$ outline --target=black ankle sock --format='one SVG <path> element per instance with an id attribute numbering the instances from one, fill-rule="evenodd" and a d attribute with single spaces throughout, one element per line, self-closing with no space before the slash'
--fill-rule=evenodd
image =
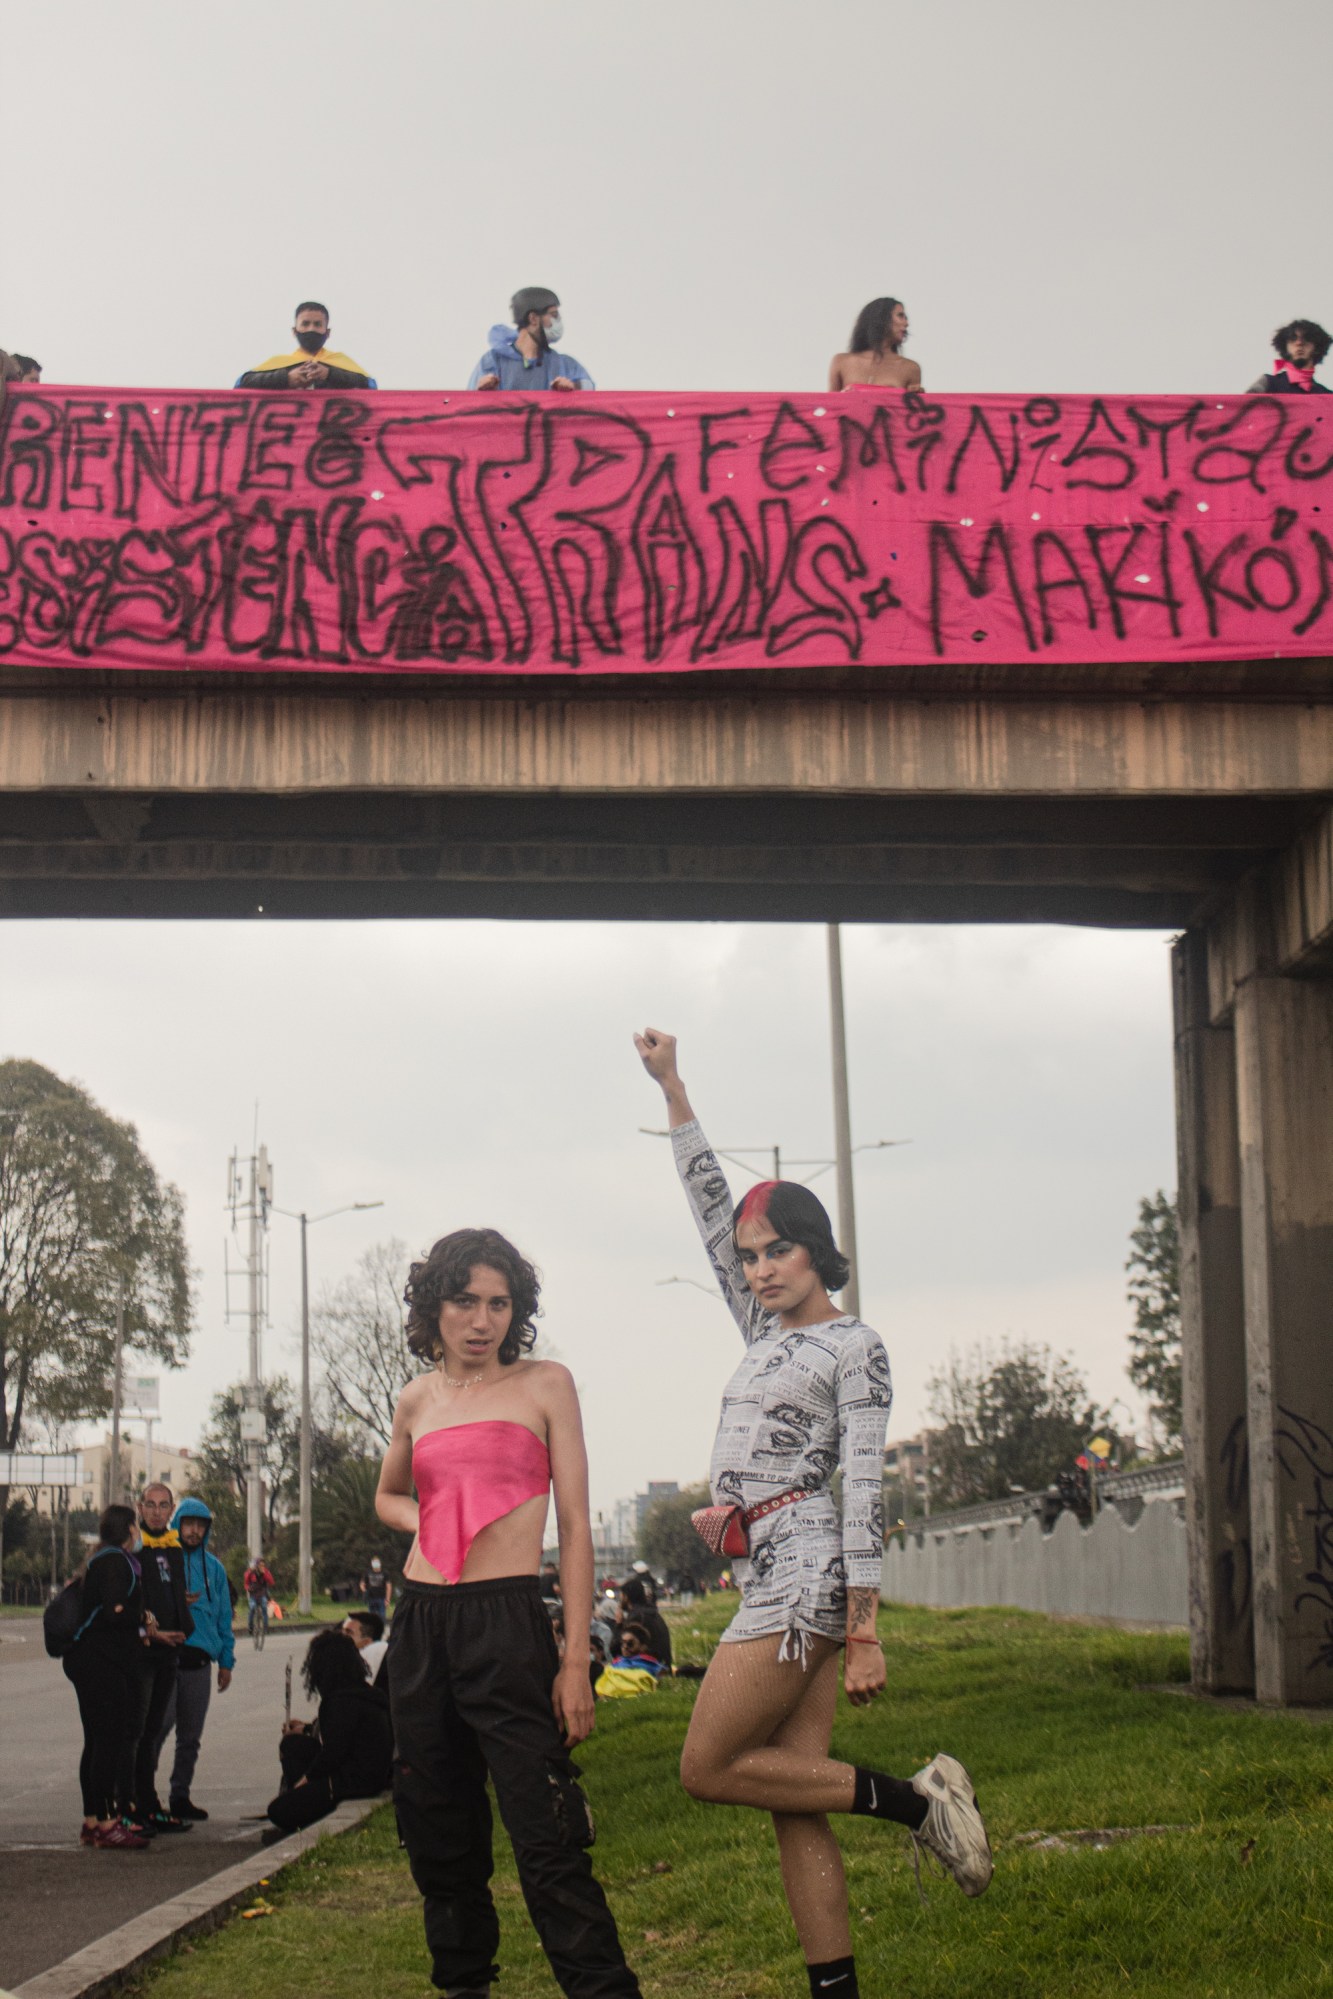
<path id="1" fill-rule="evenodd" d="M 860 1999 L 854 1957 L 847 1956 L 827 1963 L 807 1965 L 812 1999 Z"/>
<path id="2" fill-rule="evenodd" d="M 902 1824 L 917 1832 L 925 1821 L 928 1808 L 927 1801 L 910 1783 L 879 1772 L 857 1767 L 855 1771 L 855 1791 L 851 1809 L 853 1814 L 870 1816 Z"/>

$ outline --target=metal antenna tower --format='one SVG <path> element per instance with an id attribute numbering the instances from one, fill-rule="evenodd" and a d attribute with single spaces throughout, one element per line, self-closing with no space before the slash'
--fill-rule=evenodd
<path id="1" fill-rule="evenodd" d="M 231 1320 L 230 1283 L 233 1276 L 246 1279 L 245 1315 L 249 1326 L 249 1365 L 245 1402 L 241 1412 L 240 1433 L 246 1456 L 247 1536 L 249 1559 L 253 1564 L 262 1554 L 263 1501 L 263 1467 L 266 1438 L 262 1369 L 262 1331 L 268 1315 L 267 1230 L 273 1194 L 273 1174 L 266 1147 L 259 1144 L 248 1160 L 248 1195 L 237 1153 L 229 1160 L 227 1203 L 231 1215 L 232 1241 L 240 1253 L 240 1269 L 233 1269 L 229 1251 L 226 1264 L 226 1317 Z M 240 1223 L 246 1223 L 245 1249 L 240 1250 Z"/>

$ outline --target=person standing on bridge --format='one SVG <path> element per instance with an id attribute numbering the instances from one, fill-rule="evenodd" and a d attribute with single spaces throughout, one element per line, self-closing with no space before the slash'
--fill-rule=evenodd
<path id="1" fill-rule="evenodd" d="M 471 390 L 593 390 L 596 385 L 586 369 L 572 356 L 556 351 L 564 331 L 558 296 L 546 287 L 523 287 L 511 301 L 512 327 L 499 323 L 490 328 L 490 345 L 475 367 L 467 385 Z"/>
<path id="2" fill-rule="evenodd" d="M 900 353 L 910 330 L 907 311 L 900 301 L 889 296 L 870 301 L 858 315 L 847 352 L 836 354 L 830 364 L 828 386 L 832 392 L 852 387 L 893 387 L 909 391 L 923 388 L 920 365 Z"/>
<path id="3" fill-rule="evenodd" d="M 1246 391 L 1251 394 L 1330 393 L 1328 387 L 1314 380 L 1315 372 L 1333 344 L 1333 337 L 1318 323 L 1308 319 L 1297 319 L 1278 329 L 1273 335 L 1272 346 L 1279 357 L 1272 372 L 1261 375 Z"/>
<path id="4" fill-rule="evenodd" d="M 297 345 L 292 353 L 272 356 L 256 368 L 241 375 L 237 388 L 293 390 L 369 390 L 377 385 L 351 357 L 327 347 L 331 323 L 327 307 L 316 301 L 303 301 L 296 309 L 293 332 Z"/>
<path id="5" fill-rule="evenodd" d="M 864 1706 L 885 1690 L 886 1666 L 876 1627 L 883 1546 L 882 1464 L 892 1392 L 887 1354 L 877 1334 L 830 1301 L 850 1275 L 821 1203 L 805 1186 L 777 1179 L 752 1187 L 737 1210 L 680 1079 L 674 1038 L 650 1027 L 633 1038 L 644 1067 L 664 1092 L 678 1171 L 716 1279 L 744 1340 L 746 1352 L 726 1387 L 710 1471 L 712 1528 L 727 1510 L 749 1556 L 740 1563 L 741 1604 L 710 1662 L 689 1723 L 681 1764 L 682 1783 L 699 1800 L 765 1809 L 772 1814 L 787 1899 L 805 1958 L 813 1999 L 858 1999 L 843 1863 L 827 1814 L 853 1813 L 901 1824 L 970 1897 L 984 1893 L 992 1874 L 990 1848 L 969 1775 L 955 1758 L 938 1754 L 909 1781 L 829 1757 L 839 1675 L 853 1706 Z M 842 1469 L 841 1513 L 830 1489 Z M 737 1552 L 715 1535 L 714 1552 Z"/>
<path id="6" fill-rule="evenodd" d="M 567 1999 L 640 1999 L 640 1986 L 625 1960 L 614 1919 L 588 1858 L 595 1831 L 569 1752 L 594 1726 L 588 1643 L 594 1568 L 581 1416 L 573 1377 L 560 1363 L 527 1357 L 535 1339 L 540 1284 L 533 1266 L 496 1230 L 466 1227 L 443 1237 L 409 1271 L 407 1339 L 414 1354 L 435 1366 L 409 1383 L 399 1397 L 375 1503 L 382 1523 L 413 1535 L 389 1642 L 387 1668 L 395 1747 L 394 1800 L 414 1879 L 425 1899 L 425 1927 L 435 1985 L 459 1999 L 485 1999 L 498 1972 L 499 1925 L 489 1885 L 492 1866 L 488 1773 L 513 1846 L 522 1893 L 555 1977 Z M 566 1616 L 566 1650 L 560 1658 L 539 1583 L 545 1520 L 553 1488 Z"/>

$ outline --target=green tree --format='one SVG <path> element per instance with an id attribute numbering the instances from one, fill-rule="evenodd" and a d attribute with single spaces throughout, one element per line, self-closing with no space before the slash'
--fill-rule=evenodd
<path id="1" fill-rule="evenodd" d="M 316 1569 L 324 1588 L 359 1576 L 374 1555 L 379 1555 L 392 1572 L 408 1558 L 412 1536 L 386 1528 L 379 1520 L 374 1507 L 381 1462 L 379 1454 L 367 1454 L 353 1448 L 319 1478 L 313 1493 L 312 1544 Z"/>
<path id="2" fill-rule="evenodd" d="M 14 1449 L 33 1419 L 66 1422 L 102 1415 L 109 1407 L 118 1287 L 125 1282 L 125 1345 L 132 1352 L 178 1368 L 188 1356 L 193 1310 L 181 1196 L 175 1187 L 160 1180 L 131 1125 L 109 1115 L 82 1089 L 32 1061 L 0 1061 L 0 1449 Z"/>
<path id="3" fill-rule="evenodd" d="M 692 1580 L 697 1584 L 714 1581 L 731 1564 L 728 1558 L 714 1557 L 691 1526 L 691 1512 L 710 1504 L 710 1493 L 706 1482 L 658 1500 L 648 1507 L 639 1532 L 639 1553 L 662 1579 Z"/>
<path id="4" fill-rule="evenodd" d="M 325 1392 L 335 1414 L 343 1415 L 387 1448 L 397 1399 L 402 1389 L 422 1368 L 406 1345 L 402 1293 L 410 1256 L 405 1244 L 393 1238 L 366 1251 L 352 1275 L 326 1290 L 311 1311 L 311 1343 L 323 1366 Z"/>
<path id="5" fill-rule="evenodd" d="M 194 1490 L 215 1512 L 214 1536 L 223 1550 L 243 1540 L 248 1498 L 248 1447 L 241 1441 L 241 1411 L 247 1406 L 248 1386 L 238 1382 L 213 1397 L 208 1426 L 201 1437 Z M 296 1499 L 299 1467 L 299 1413 L 291 1384 L 284 1375 L 262 1385 L 262 1405 L 268 1431 L 262 1459 L 264 1539 L 266 1550 L 275 1541 L 280 1521 Z"/>
<path id="6" fill-rule="evenodd" d="M 929 1458 L 934 1506 L 961 1506 L 1007 1496 L 1012 1490 L 1042 1490 L 1072 1464 L 1090 1437 L 1108 1422 L 1106 1413 L 1089 1404 L 1085 1380 L 1071 1360 L 1036 1342 L 1004 1343 L 998 1357 L 982 1346 L 964 1357 L 952 1352 L 945 1370 L 928 1381 L 929 1409 L 938 1427 L 931 1431 Z"/>
<path id="7" fill-rule="evenodd" d="M 1181 1446 L 1182 1418 L 1179 1220 L 1176 1201 L 1161 1190 L 1139 1202 L 1139 1222 L 1130 1235 L 1127 1294 L 1134 1312 L 1135 1327 L 1128 1335 L 1132 1355 L 1126 1370 L 1137 1388 L 1149 1398 L 1149 1412 L 1165 1452 L 1172 1452 Z"/>

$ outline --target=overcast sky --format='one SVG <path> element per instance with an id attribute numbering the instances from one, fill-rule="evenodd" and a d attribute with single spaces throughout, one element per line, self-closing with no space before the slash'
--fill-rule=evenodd
<path id="1" fill-rule="evenodd" d="M 1333 9 L 1307 10 L 1278 61 L 1271 9 L 1234 0 L 954 0 L 954 4 L 571 0 L 546 11 L 398 1 L 301 9 L 0 2 L 7 86 L 0 130 L 0 344 L 36 354 L 51 381 L 216 386 L 288 345 L 293 305 L 309 295 L 330 303 L 334 339 L 389 388 L 461 385 L 518 284 L 550 283 L 563 297 L 567 346 L 606 388 L 818 388 L 860 305 L 885 292 L 905 299 L 926 384 L 936 390 L 1171 391 L 1239 389 L 1263 368 L 1272 327 L 1296 314 L 1333 318 L 1333 287 L 1319 195 L 1327 180 Z M 548 1334 L 584 1387 L 597 1506 L 654 1478 L 700 1475 L 734 1345 L 721 1307 L 667 1277 L 705 1275 L 663 1143 L 635 1132 L 662 1119 L 628 1037 L 646 1018 L 681 1034 L 685 1069 L 714 1140 L 821 1156 L 832 1146 L 823 932 L 774 926 L 8 924 L 0 969 L 0 1050 L 44 1061 L 138 1124 L 156 1164 L 185 1191 L 201 1307 L 194 1362 L 165 1388 L 167 1439 L 192 1440 L 214 1391 L 243 1368 L 243 1326 L 221 1320 L 224 1164 L 259 1119 L 285 1207 L 383 1198 L 381 1213 L 329 1223 L 311 1239 L 317 1280 L 392 1233 L 418 1248 L 464 1220 L 505 1227 L 545 1270 Z M 863 928 L 845 933 L 855 1138 L 913 1141 L 858 1162 L 863 1311 L 886 1335 L 898 1385 L 895 1434 L 917 1427 L 927 1378 L 953 1345 L 1032 1336 L 1075 1354 L 1100 1397 L 1127 1400 L 1123 1260 L 1140 1195 L 1174 1184 L 1166 940 L 1078 931 Z M 274 1223 L 272 1362 L 289 1365 L 298 1283 L 294 1224 Z"/>

